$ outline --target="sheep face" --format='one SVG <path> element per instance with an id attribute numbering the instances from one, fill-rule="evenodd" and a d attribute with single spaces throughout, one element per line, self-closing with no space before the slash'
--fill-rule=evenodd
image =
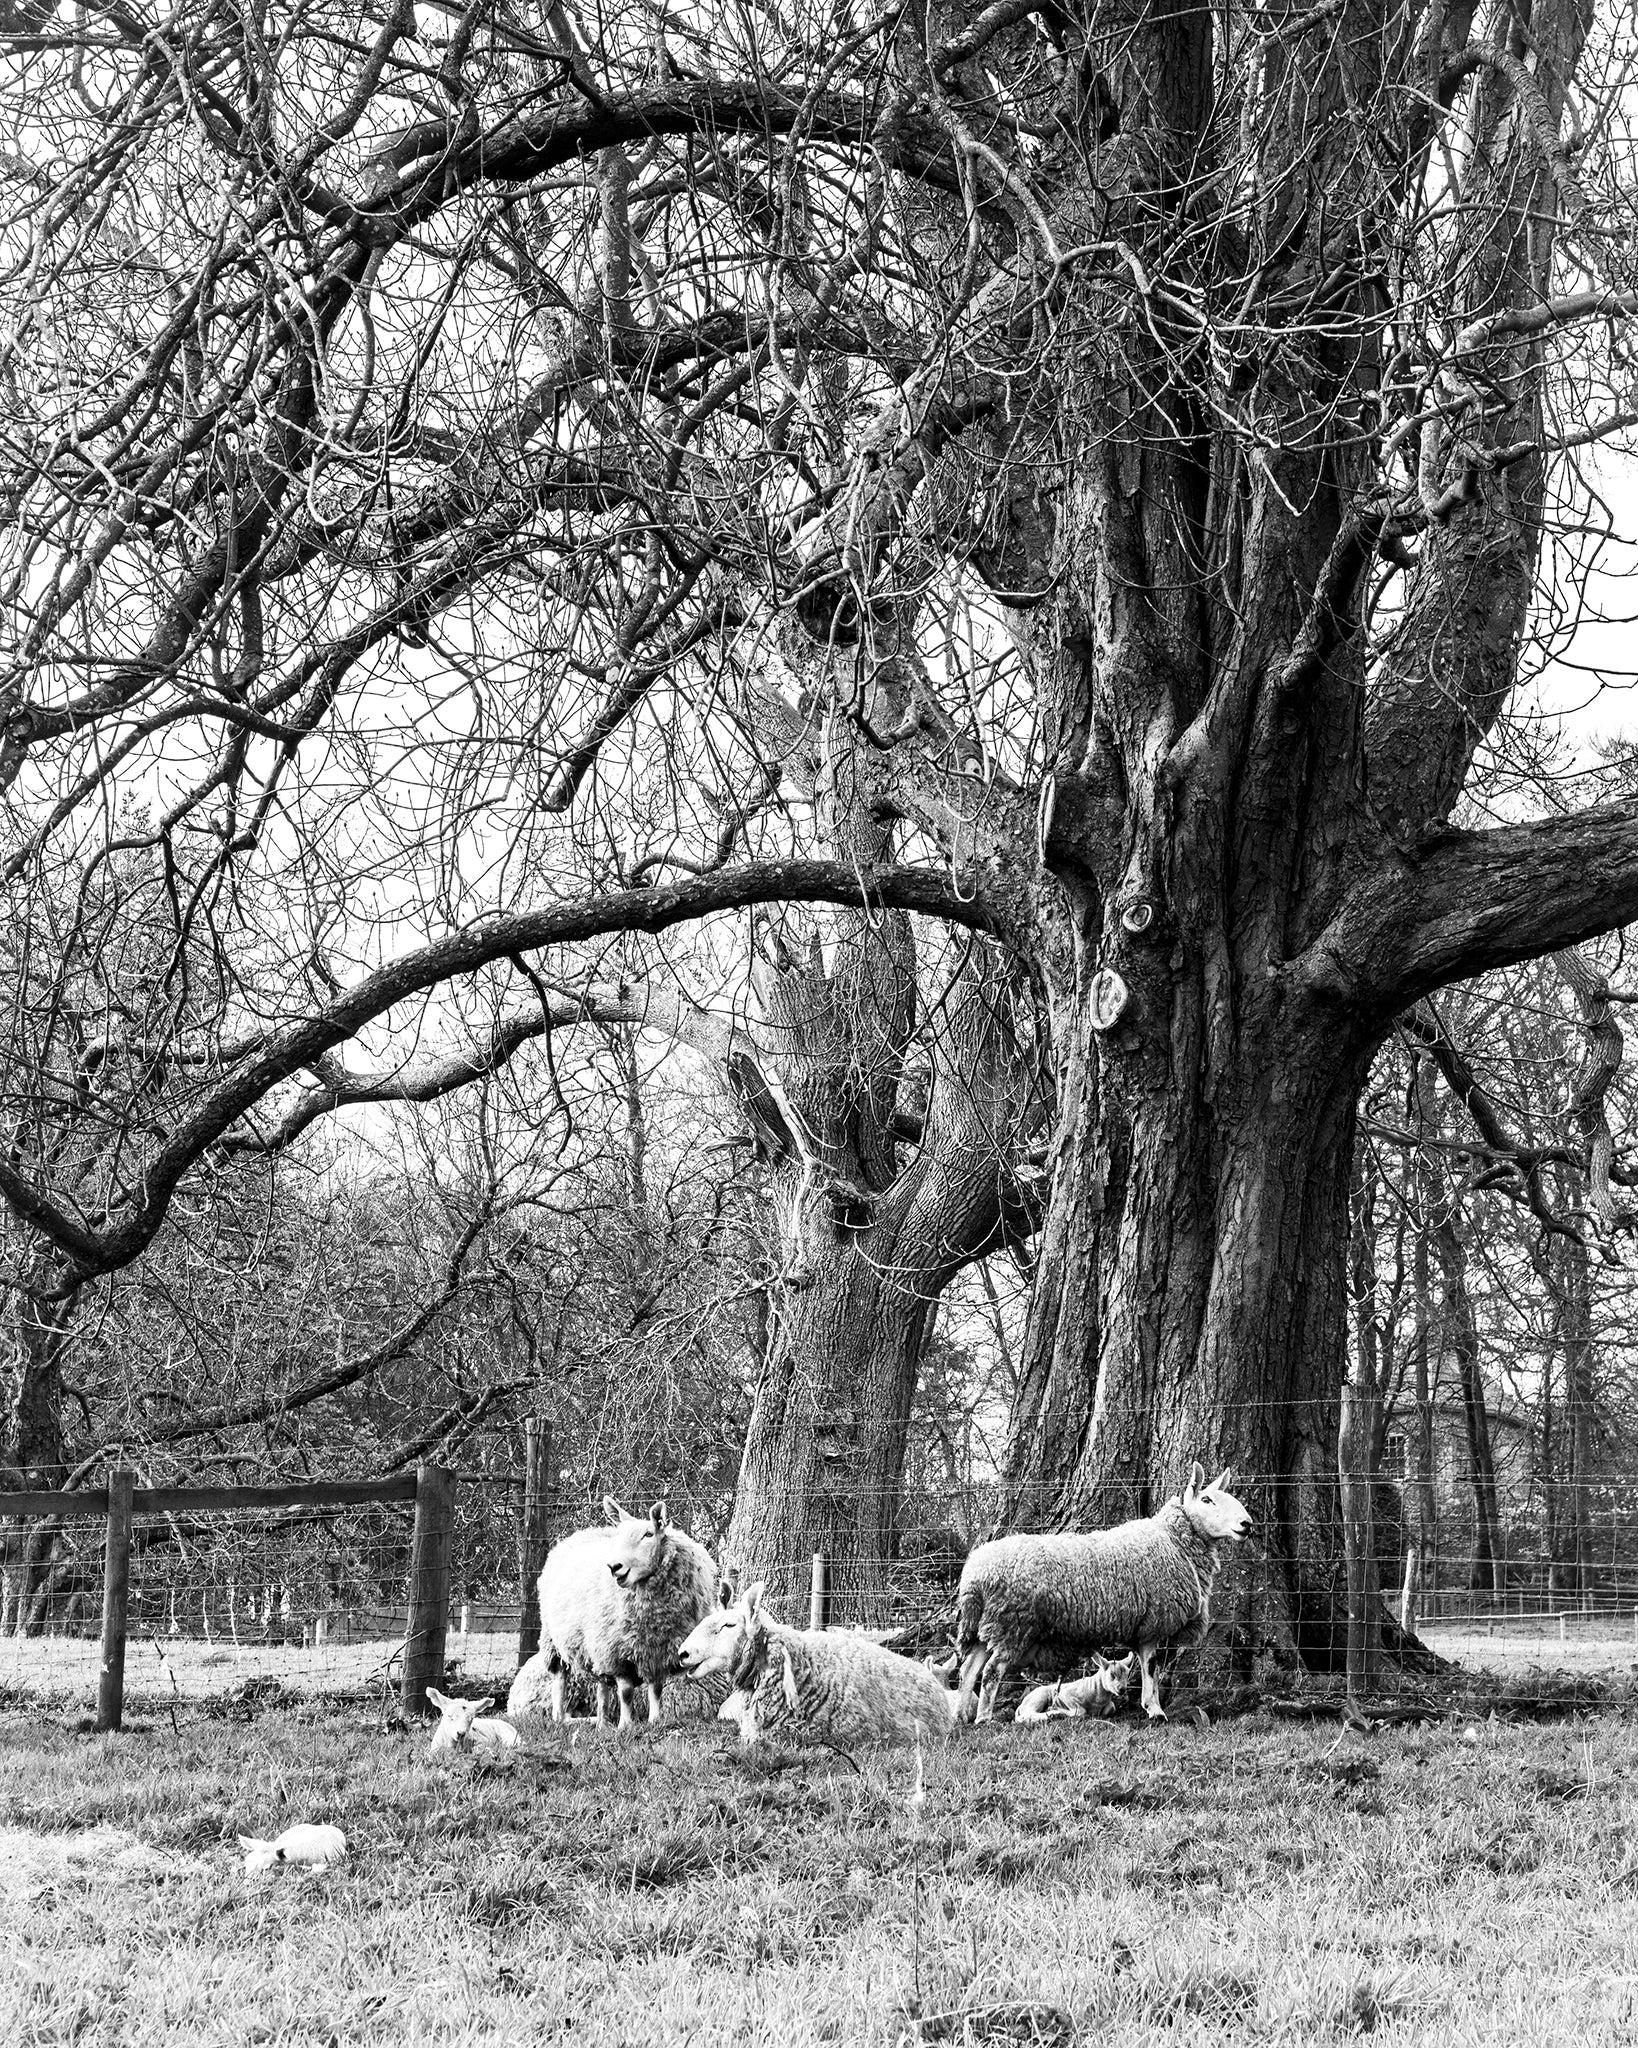
<path id="1" fill-rule="evenodd" d="M 670 1519 L 665 1503 L 655 1502 L 647 1519 L 627 1515 L 611 1498 L 605 1502 L 605 1512 L 615 1524 L 610 1540 L 608 1567 L 617 1584 L 627 1590 L 640 1586 L 659 1568 L 665 1559 Z"/>
<path id="2" fill-rule="evenodd" d="M 1228 1488 L 1232 1475 L 1228 1467 L 1207 1486 L 1202 1465 L 1196 1462 L 1189 1484 L 1182 1497 L 1183 1508 L 1200 1534 L 1214 1541 L 1240 1540 L 1251 1528 L 1252 1517 L 1244 1505 Z"/>
<path id="3" fill-rule="evenodd" d="M 441 1717 L 439 1727 L 434 1731 L 429 1753 L 436 1753 L 459 1746 L 470 1738 L 474 1722 L 496 1704 L 492 1696 L 476 1700 L 458 1700 L 449 1698 L 429 1687 L 426 1698 L 437 1708 Z"/>
<path id="4" fill-rule="evenodd" d="M 726 1672 L 734 1662 L 744 1634 L 745 1618 L 737 1605 L 717 1610 L 700 1621 L 677 1649 L 677 1669 L 692 1678 L 702 1678 Z"/>

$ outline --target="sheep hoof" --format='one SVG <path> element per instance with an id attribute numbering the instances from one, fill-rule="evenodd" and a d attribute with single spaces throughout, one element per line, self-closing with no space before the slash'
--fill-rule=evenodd
<path id="1" fill-rule="evenodd" d="M 1148 1719 L 1150 1723 L 1167 1721 L 1168 1717 L 1163 1709 L 1157 1706 L 1153 1706 L 1145 1709 Z"/>

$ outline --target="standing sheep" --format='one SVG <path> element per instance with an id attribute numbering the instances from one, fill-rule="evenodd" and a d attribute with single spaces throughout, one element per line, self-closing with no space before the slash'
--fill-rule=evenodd
<path id="1" fill-rule="evenodd" d="M 800 1631 L 775 1622 L 762 1608 L 763 1585 L 757 1583 L 733 1607 L 705 1618 L 678 1650 L 678 1667 L 696 1677 L 725 1672 L 734 1688 L 724 1712 L 739 1721 L 742 1741 L 750 1743 L 772 1726 L 787 1724 L 807 1728 L 841 1744 L 913 1740 L 917 1734 L 948 1737 L 954 1726 L 957 1701 L 924 1666 L 857 1635 L 841 1631 Z"/>
<path id="2" fill-rule="evenodd" d="M 559 1542 L 548 1555 L 539 1579 L 543 1655 L 551 1675 L 553 1719 L 565 1719 L 568 1670 L 588 1671 L 598 1685 L 598 1719 L 608 1719 L 608 1685 L 618 1688 L 620 1727 L 633 1726 L 632 1701 L 637 1683 L 647 1685 L 650 1721 L 662 1719 L 664 1679 L 676 1668 L 677 1646 L 714 1603 L 718 1581 L 705 1548 L 674 1526 L 664 1503 L 655 1503 L 647 1519 L 627 1515 L 610 1496 L 603 1502 L 608 1525 L 579 1530 Z"/>
<path id="3" fill-rule="evenodd" d="M 1149 1718 L 1162 1720 L 1155 1660 L 1205 1636 L 1210 1591 L 1226 1544 L 1244 1537 L 1252 1517 L 1228 1490 L 1228 1469 L 1208 1487 L 1198 1462 L 1187 1487 L 1153 1515 L 1085 1535 L 1016 1534 L 977 1546 L 964 1567 L 959 1590 L 957 1643 L 963 1718 L 970 1718 L 982 1682 L 981 1720 L 992 1718 L 998 1688 L 1010 1673 L 1028 1667 L 1059 1669 L 1107 1643 L 1122 1642 L 1134 1647 L 1142 1673 L 1142 1703 Z"/>

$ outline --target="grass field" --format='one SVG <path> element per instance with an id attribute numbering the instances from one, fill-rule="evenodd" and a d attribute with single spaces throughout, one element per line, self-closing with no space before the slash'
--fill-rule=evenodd
<path id="1" fill-rule="evenodd" d="M 924 1799 L 916 1803 L 913 1753 L 742 1755 L 722 1723 L 620 1738 L 581 1728 L 547 1732 L 510 1770 L 427 1760 L 424 1738 L 379 1734 L 361 1713 L 311 1707 L 240 1722 L 162 1715 L 119 1737 L 83 1737 L 41 1712 L 0 1714 L 0 2037 L 22 2048 L 51 2044 L 516 2043 L 1020 2043 L 1309 2041 L 1615 2043 L 1638 2027 L 1638 1723 L 1616 1712 L 1574 1722 L 1397 1727 L 1366 1740 L 1329 1723 L 996 1725 L 925 1759 Z M 353 1854 L 332 1874 L 245 1876 L 233 1838 L 300 1819 L 337 1820 Z"/>

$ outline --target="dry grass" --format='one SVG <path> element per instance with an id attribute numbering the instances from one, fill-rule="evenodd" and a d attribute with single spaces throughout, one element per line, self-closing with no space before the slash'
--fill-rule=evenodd
<path id="1" fill-rule="evenodd" d="M 1207 1730 L 1110 1724 L 987 1729 L 926 1760 L 926 1801 L 912 1804 L 913 1756 L 788 1754 L 747 1762 L 715 1723 L 632 1739 L 549 1732 L 509 1771 L 428 1764 L 424 1739 L 383 1736 L 351 1717 L 305 1709 L 244 1724 L 163 1719 L 118 1738 L 77 1738 L 51 1718 L 0 1716 L 0 2038 L 19 2047 L 247 2043 L 730 2043 L 1311 2042 L 1371 2034 L 1384 2042 L 1617 2042 L 1638 2022 L 1638 1725 L 1616 1713 L 1572 1724 L 1392 1729 L 1371 1740 L 1257 1717 Z M 339 1820 L 354 1852 L 334 1875 L 246 1879 L 232 1839 L 300 1818 Z"/>

